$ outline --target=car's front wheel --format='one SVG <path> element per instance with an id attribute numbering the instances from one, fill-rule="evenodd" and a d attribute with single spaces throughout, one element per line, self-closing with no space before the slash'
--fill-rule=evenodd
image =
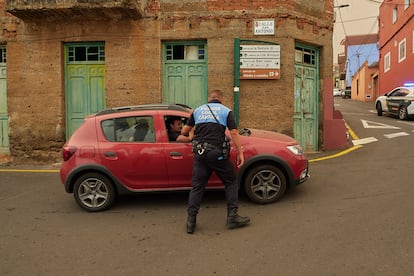
<path id="1" fill-rule="evenodd" d="M 244 185 L 245 191 L 248 197 L 254 202 L 264 204 L 271 203 L 276 201 L 280 199 L 284 194 L 286 190 L 286 178 L 284 174 L 280 169 L 275 166 L 271 165 L 261 165 L 250 170 L 246 177 Z"/>
<path id="2" fill-rule="evenodd" d="M 74 197 L 79 206 L 86 210 L 90 212 L 95 212 L 104 210 L 109 208 L 112 204 L 115 198 L 115 191 L 112 182 L 105 176 L 101 174 L 97 173 L 88 173 L 79 177 L 76 181 L 74 185 Z"/>
<path id="3" fill-rule="evenodd" d="M 400 106 L 398 113 L 398 116 L 400 120 L 406 120 L 408 118 L 408 114 L 407 109 L 405 106 Z"/>
<path id="4" fill-rule="evenodd" d="M 383 111 L 382 110 L 382 106 L 380 102 L 378 102 L 376 106 L 377 111 L 377 115 L 380 116 L 382 116 Z"/>

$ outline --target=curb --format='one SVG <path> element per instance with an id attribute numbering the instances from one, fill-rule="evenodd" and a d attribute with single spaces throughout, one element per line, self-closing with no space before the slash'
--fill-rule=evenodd
<path id="1" fill-rule="evenodd" d="M 353 146 L 337 153 L 328 155 L 326 156 L 310 159 L 309 158 L 309 163 L 311 163 L 326 160 L 339 157 L 349 153 L 362 147 L 361 145 L 353 145 Z M 359 140 L 359 138 L 356 133 L 352 130 L 346 122 L 345 123 L 346 127 L 350 136 L 352 139 L 353 140 Z"/>

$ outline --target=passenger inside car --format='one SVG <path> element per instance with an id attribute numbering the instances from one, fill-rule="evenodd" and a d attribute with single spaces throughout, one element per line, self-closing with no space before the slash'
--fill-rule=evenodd
<path id="1" fill-rule="evenodd" d="M 168 138 L 170 142 L 191 142 L 192 138 L 192 133 L 188 136 L 181 135 L 181 131 L 183 123 L 184 118 L 182 118 L 178 116 L 171 116 L 165 118 L 167 130 Z"/>
<path id="2" fill-rule="evenodd" d="M 145 119 L 139 119 L 136 124 L 135 126 L 134 141 L 153 142 L 155 142 L 155 136 L 153 131 L 149 129 L 149 125 L 147 120 Z"/>

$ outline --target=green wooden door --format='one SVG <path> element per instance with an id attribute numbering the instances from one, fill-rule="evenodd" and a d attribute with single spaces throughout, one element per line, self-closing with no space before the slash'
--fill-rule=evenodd
<path id="1" fill-rule="evenodd" d="M 6 58 L 6 46 L 1 45 L 0 48 L 0 153 L 9 153 L 9 146 L 8 125 L 8 121 L 7 98 L 7 81 Z"/>
<path id="2" fill-rule="evenodd" d="M 168 43 L 164 44 L 164 69 L 163 102 L 166 103 L 177 103 L 189 105 L 194 108 L 204 103 L 207 99 L 207 60 L 205 48 L 205 42 L 188 42 L 184 43 Z"/>
<path id="3" fill-rule="evenodd" d="M 295 71 L 294 94 L 294 135 L 296 140 L 301 144 L 305 151 L 309 152 L 318 150 L 318 88 L 318 61 L 318 54 L 317 49 L 303 46 L 297 44 L 295 52 Z"/>
<path id="4" fill-rule="evenodd" d="M 94 44 L 69 44 L 65 45 L 66 59 L 65 89 L 66 97 L 65 101 L 66 107 L 66 138 L 69 138 L 72 134 L 82 123 L 85 116 L 95 113 L 105 108 L 105 80 L 104 47 L 103 43 L 98 43 Z"/>

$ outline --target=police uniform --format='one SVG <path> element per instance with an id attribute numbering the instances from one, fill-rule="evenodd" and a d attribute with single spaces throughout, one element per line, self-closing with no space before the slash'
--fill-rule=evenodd
<path id="1" fill-rule="evenodd" d="M 233 129 L 238 129 L 232 111 L 217 100 L 211 100 L 209 103 L 196 108 L 185 125 L 195 128 L 193 143 L 194 160 L 192 176 L 192 189 L 189 196 L 188 207 L 187 233 L 193 233 L 195 225 L 195 218 L 198 213 L 206 185 L 213 171 L 215 172 L 222 182 L 224 184 L 228 210 L 235 210 L 233 215 L 238 217 L 232 219 L 235 220 L 229 228 L 234 228 L 239 227 L 248 223 L 250 219 L 238 216 L 236 211 L 238 206 L 238 188 L 234 166 L 229 157 L 229 152 L 223 152 L 223 144 L 225 141 L 225 132 L 226 128 Z"/>

